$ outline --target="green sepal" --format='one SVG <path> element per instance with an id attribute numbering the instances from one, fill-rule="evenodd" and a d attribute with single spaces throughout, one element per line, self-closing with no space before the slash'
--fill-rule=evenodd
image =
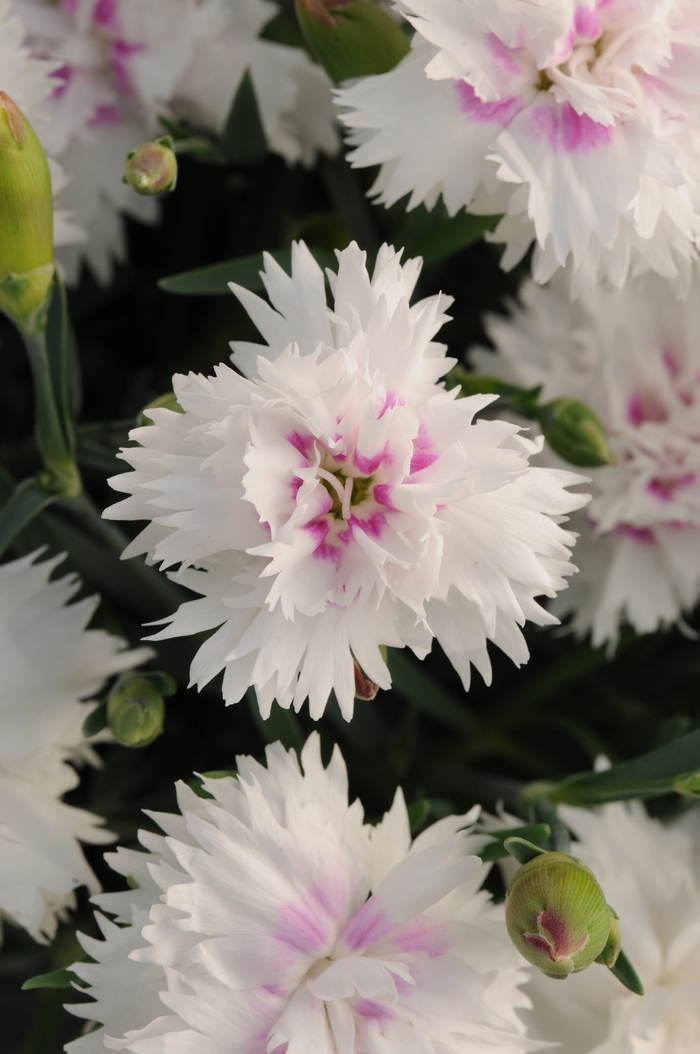
<path id="1" fill-rule="evenodd" d="M 503 845 L 507 853 L 514 857 L 521 865 L 525 865 L 537 857 L 546 854 L 546 850 L 521 837 L 509 837 L 504 840 Z"/>
<path id="2" fill-rule="evenodd" d="M 101 702 L 88 714 L 83 723 L 82 728 L 82 735 L 86 738 L 90 738 L 103 730 L 108 725 L 107 712 L 107 701 L 106 699 Z"/>
<path id="3" fill-rule="evenodd" d="M 88 985 L 69 968 L 61 968 L 56 970 L 27 979 L 22 985 L 22 990 L 45 989 L 68 989 L 76 985 L 83 988 Z M 97 961 L 86 953 L 76 961 L 80 962 L 94 963 Z"/>
<path id="4" fill-rule="evenodd" d="M 238 774 L 237 770 L 233 769 L 227 770 L 213 770 L 201 773 L 201 776 L 208 779 L 218 779 L 230 777 L 236 778 Z"/>
<path id="5" fill-rule="evenodd" d="M 385 73 L 393 69 L 410 50 L 409 38 L 398 23 L 373 0 L 295 0 L 295 7 L 300 28 L 308 46 L 333 81 L 339 83 L 347 79 Z"/>
<path id="6" fill-rule="evenodd" d="M 629 959 L 621 948 L 614 965 L 610 968 L 610 972 L 630 991 L 640 996 L 644 995 L 644 987 L 637 973 Z"/>
<path id="7" fill-rule="evenodd" d="M 246 69 L 234 97 L 219 144 L 219 149 L 228 162 L 238 164 L 256 164 L 265 158 L 269 151 L 267 140 L 260 114 L 257 98 L 250 71 Z"/>
<path id="8" fill-rule="evenodd" d="M 516 838 L 521 841 L 526 841 L 530 844 L 540 845 L 548 841 L 551 836 L 551 828 L 547 823 L 525 825 L 515 828 L 486 832 L 495 840 L 488 845 L 478 854 L 484 862 L 492 862 L 514 854 L 510 853 L 505 844 L 506 839 Z"/>
<path id="9" fill-rule="evenodd" d="M 534 416 L 541 426 L 545 439 L 556 453 L 566 461 L 580 467 L 600 467 L 613 464 L 615 459 L 610 449 L 606 432 L 602 422 L 590 408 L 578 400 L 567 398 L 558 398 L 534 410 Z"/>

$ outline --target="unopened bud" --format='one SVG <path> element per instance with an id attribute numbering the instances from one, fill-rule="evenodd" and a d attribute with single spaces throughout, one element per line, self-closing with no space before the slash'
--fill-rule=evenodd
<path id="1" fill-rule="evenodd" d="M 596 467 L 613 464 L 615 460 L 610 449 L 605 428 L 593 411 L 580 401 L 568 398 L 559 398 L 537 409 L 536 416 L 540 423 L 546 440 L 555 452 L 569 463 L 582 467 Z"/>
<path id="2" fill-rule="evenodd" d="M 145 195 L 155 195 L 175 189 L 178 172 L 177 160 L 173 147 L 173 139 L 169 136 L 165 136 L 154 142 L 147 142 L 127 154 L 127 161 L 123 181 L 131 185 L 138 194 Z"/>
<path id="3" fill-rule="evenodd" d="M 54 274 L 53 247 L 53 203 L 50 173 L 44 152 L 30 124 L 9 96 L 0 91 L 0 309 L 27 333 L 34 333 L 45 324 L 50 289 Z"/>
<path id="4" fill-rule="evenodd" d="M 295 0 L 299 25 L 310 49 L 332 79 L 338 83 L 350 78 L 384 73 L 394 68 L 409 51 L 409 39 L 397 23 L 374 0 Z"/>
<path id="5" fill-rule="evenodd" d="M 137 674 L 129 674 L 119 680 L 107 700 L 107 722 L 116 741 L 125 746 L 136 748 L 144 747 L 150 744 L 162 733 L 165 709 L 162 694 L 150 678 Z"/>
<path id="6" fill-rule="evenodd" d="M 354 669 L 355 697 L 362 700 L 369 701 L 374 700 L 379 691 L 379 686 L 367 676 L 355 659 L 354 661 Z"/>
<path id="7" fill-rule="evenodd" d="M 511 939 L 524 958 L 548 976 L 563 979 L 573 973 L 582 971 L 596 961 L 606 948 L 611 930 L 611 913 L 602 890 L 591 870 L 572 857 L 558 852 L 540 852 L 516 871 L 506 896 L 506 924 Z"/>
<path id="8" fill-rule="evenodd" d="M 185 412 L 179 403 L 174 392 L 170 391 L 154 399 L 145 406 L 138 417 L 137 426 L 151 425 L 153 422 L 150 417 L 146 415 L 147 410 L 162 408 L 181 414 Z"/>

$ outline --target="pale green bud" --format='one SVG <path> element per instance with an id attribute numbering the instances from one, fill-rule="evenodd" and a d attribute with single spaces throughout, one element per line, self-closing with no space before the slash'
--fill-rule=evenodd
<path id="1" fill-rule="evenodd" d="M 154 142 L 147 142 L 127 154 L 127 161 L 123 181 L 131 185 L 136 192 L 142 195 L 156 195 L 176 188 L 178 169 L 177 159 L 173 147 L 173 139 L 169 136 L 165 136 Z"/>
<path id="2" fill-rule="evenodd" d="M 125 746 L 136 748 L 144 747 L 150 744 L 162 733 L 165 709 L 162 695 L 150 677 L 137 674 L 129 674 L 119 680 L 108 698 L 106 711 L 107 723 L 116 741 Z"/>
<path id="3" fill-rule="evenodd" d="M 30 124 L 9 96 L 0 91 L 0 308 L 27 334 L 43 328 L 54 274 L 53 245 L 53 203 L 50 173 L 44 152 Z"/>
<path id="4" fill-rule="evenodd" d="M 582 467 L 597 467 L 614 463 L 614 458 L 610 449 L 605 429 L 598 417 L 584 404 L 571 398 L 559 398 L 537 409 L 536 416 L 540 423 L 546 440 L 555 452 L 569 463 Z"/>
<path id="5" fill-rule="evenodd" d="M 153 422 L 150 417 L 146 416 L 146 411 L 158 408 L 164 408 L 179 413 L 185 412 L 179 403 L 174 392 L 171 391 L 157 397 L 147 404 L 141 412 L 137 421 L 137 426 L 151 425 Z"/>
<path id="6" fill-rule="evenodd" d="M 520 867 L 513 878 L 506 896 L 506 924 L 511 939 L 524 958 L 548 976 L 563 979 L 574 973 L 584 970 L 599 958 L 607 947 L 611 926 L 611 913 L 602 890 L 591 870 L 572 857 L 558 852 L 542 852 Z"/>
<path id="7" fill-rule="evenodd" d="M 331 78 L 338 83 L 350 78 L 384 73 L 394 68 L 410 49 L 409 39 L 396 22 L 373 0 L 295 0 L 296 10 L 299 25 L 309 47 Z"/>

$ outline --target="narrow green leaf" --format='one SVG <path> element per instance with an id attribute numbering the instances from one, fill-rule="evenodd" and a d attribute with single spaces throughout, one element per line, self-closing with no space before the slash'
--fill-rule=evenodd
<path id="1" fill-rule="evenodd" d="M 293 711 L 281 708 L 277 702 L 273 702 L 270 715 L 267 719 L 263 719 L 260 713 L 255 693 L 249 689 L 246 696 L 255 725 L 267 743 L 273 743 L 279 741 L 288 749 L 294 749 L 299 753 L 304 745 L 305 737 L 296 715 Z"/>
<path id="2" fill-rule="evenodd" d="M 422 799 L 408 806 L 407 810 L 411 834 L 414 835 L 420 830 L 426 820 L 431 808 L 430 802 L 426 799 Z"/>
<path id="3" fill-rule="evenodd" d="M 42 989 L 70 989 L 74 983 L 82 987 L 86 987 L 85 983 L 77 975 L 67 968 L 63 968 L 51 972 L 33 977 L 24 982 L 22 986 L 22 990 Z"/>
<path id="4" fill-rule="evenodd" d="M 254 164 L 264 159 L 269 151 L 268 145 L 260 114 L 255 90 L 249 68 L 247 69 L 240 83 L 231 106 L 219 145 L 221 151 L 229 162 L 236 164 Z"/>
<path id="5" fill-rule="evenodd" d="M 228 286 L 228 282 L 234 282 L 254 292 L 264 292 L 264 286 L 260 274 L 264 265 L 262 253 L 257 253 L 241 257 L 161 279 L 158 284 L 162 290 L 175 294 L 192 296 L 215 295 L 231 295 Z M 334 267 L 338 264 L 335 255 L 329 251 L 311 247 L 311 251 L 321 267 Z M 272 250 L 270 254 L 289 274 L 291 271 L 291 249 Z"/>
<path id="6" fill-rule="evenodd" d="M 57 272 L 54 281 L 52 297 L 47 320 L 46 339 L 47 352 L 57 404 L 67 439 L 73 444 L 73 420 L 80 408 L 82 396 L 82 385 L 79 362 L 74 334 L 71 325 L 65 288 Z"/>
<path id="7" fill-rule="evenodd" d="M 58 499 L 59 494 L 52 494 L 40 488 L 33 479 L 26 479 L 18 485 L 11 496 L 0 508 L 0 557 L 17 535 L 44 509 Z"/>
<path id="8" fill-rule="evenodd" d="M 394 688 L 419 710 L 436 721 L 463 734 L 469 734 L 475 727 L 476 719 L 465 703 L 458 701 L 433 681 L 417 664 L 412 662 L 400 650 L 391 649 L 389 653 L 389 662 Z"/>
<path id="9" fill-rule="evenodd" d="M 508 853 L 516 859 L 522 866 L 538 856 L 546 853 L 547 851 L 523 838 L 517 837 L 510 837 L 504 841 L 504 847 Z"/>
<path id="10" fill-rule="evenodd" d="M 213 770 L 201 773 L 202 776 L 209 779 L 217 779 L 229 777 L 237 777 L 238 773 L 234 768 L 229 770 Z"/>
<path id="11" fill-rule="evenodd" d="M 509 854 L 504 845 L 505 840 L 512 837 L 523 839 L 542 847 L 551 836 L 551 827 L 547 824 L 533 824 L 509 829 L 488 832 L 489 836 L 495 840 L 478 854 L 484 862 L 490 862 L 507 857 Z"/>
<path id="12" fill-rule="evenodd" d="M 103 700 L 85 719 L 82 726 L 82 734 L 85 738 L 89 738 L 95 735 L 104 729 L 107 725 L 107 700 Z"/>
<path id="13" fill-rule="evenodd" d="M 137 880 L 131 875 L 127 875 L 126 879 L 129 889 L 133 890 L 140 889 L 139 884 Z"/>
<path id="14" fill-rule="evenodd" d="M 620 950 L 615 965 L 610 968 L 610 972 L 627 988 L 635 994 L 642 996 L 644 993 L 643 985 L 632 964 L 622 949 Z"/>
<path id="15" fill-rule="evenodd" d="M 396 243 L 404 246 L 404 258 L 421 256 L 427 265 L 447 258 L 467 248 L 480 239 L 485 232 L 494 229 L 500 217 L 473 215 L 463 210 L 451 217 L 442 203 L 429 210 L 422 205 L 408 213 L 396 236 Z"/>
<path id="16" fill-rule="evenodd" d="M 636 798 L 649 798 L 673 791 L 677 778 L 700 770 L 700 728 L 634 760 L 618 764 L 603 772 L 579 774 L 549 787 L 546 792 L 548 799 L 558 804 L 593 805 Z"/>

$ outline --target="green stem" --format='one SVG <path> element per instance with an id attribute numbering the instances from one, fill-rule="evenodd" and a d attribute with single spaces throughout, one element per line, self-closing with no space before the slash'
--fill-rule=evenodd
<path id="1" fill-rule="evenodd" d="M 80 475 L 74 458 L 71 439 L 65 434 L 56 402 L 47 352 L 45 331 L 32 334 L 22 333 L 33 376 L 35 401 L 35 412 L 37 443 L 46 468 L 52 477 L 47 482 L 47 489 L 58 491 L 65 497 L 76 497 L 83 491 Z"/>

